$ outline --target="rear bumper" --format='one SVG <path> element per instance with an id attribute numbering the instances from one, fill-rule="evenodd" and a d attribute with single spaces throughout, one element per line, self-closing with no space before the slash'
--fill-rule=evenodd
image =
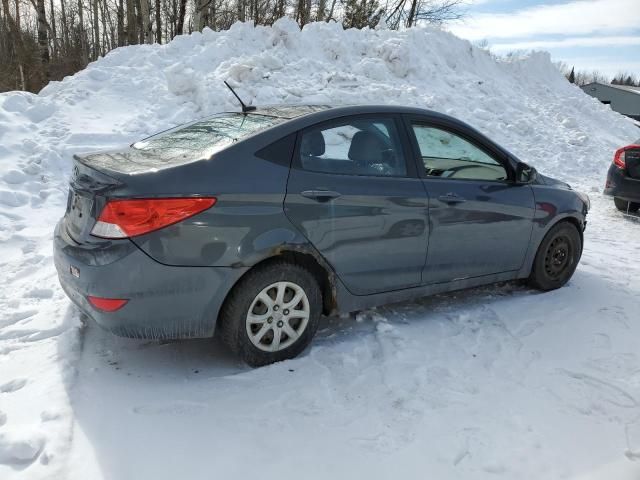
<path id="1" fill-rule="evenodd" d="M 626 172 L 612 165 L 608 172 L 607 179 L 604 191 L 604 194 L 616 197 L 629 202 L 640 202 L 640 179 L 635 179 L 626 175 Z"/>
<path id="2" fill-rule="evenodd" d="M 213 335 L 219 310 L 229 290 L 246 270 L 246 268 L 204 267 L 184 267 L 163 265 L 150 258 L 129 240 L 106 242 L 92 246 L 75 244 L 68 236 L 59 222 L 54 233 L 54 260 L 61 286 L 72 301 L 101 327 L 119 336 L 150 339 L 168 339 L 209 337 Z M 114 312 L 104 312 L 96 309 L 87 300 L 88 295 L 106 298 L 120 298 L 129 300 L 122 308 Z M 78 276 L 71 274 L 72 266 L 74 271 Z"/>

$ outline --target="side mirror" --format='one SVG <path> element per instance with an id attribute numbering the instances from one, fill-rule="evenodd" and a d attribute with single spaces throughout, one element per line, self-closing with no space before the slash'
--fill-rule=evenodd
<path id="1" fill-rule="evenodd" d="M 537 176 L 537 172 L 535 168 L 530 166 L 522 162 L 518 162 L 516 169 L 516 183 L 527 184 L 535 182 Z"/>

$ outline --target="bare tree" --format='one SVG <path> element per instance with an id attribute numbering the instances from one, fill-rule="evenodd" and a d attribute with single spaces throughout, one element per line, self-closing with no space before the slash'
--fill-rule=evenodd
<path id="1" fill-rule="evenodd" d="M 336 4 L 336 0 L 332 0 L 332 2 L 331 7 L 327 16 L 326 19 L 327 22 L 334 20 L 334 13 Z"/>
<path id="2" fill-rule="evenodd" d="M 315 21 L 324 21 L 327 12 L 326 11 L 327 0 L 318 0 L 318 4 Z"/>
<path id="3" fill-rule="evenodd" d="M 176 24 L 175 35 L 179 35 L 183 34 L 184 23 L 186 10 L 186 0 L 178 0 L 180 1 L 180 3 L 177 22 Z"/>
<path id="4" fill-rule="evenodd" d="M 67 20 L 65 0 L 60 0 L 61 14 L 62 27 L 63 43 L 63 49 L 66 53 L 69 48 L 70 41 L 69 40 L 69 32 Z"/>
<path id="5" fill-rule="evenodd" d="M 24 48 L 21 36 L 21 32 L 19 26 L 19 9 L 16 2 L 16 19 L 12 18 L 8 0 L 2 0 L 5 21 L 9 26 L 8 30 L 11 42 L 7 42 L 11 50 L 7 54 L 12 54 L 16 60 L 17 68 L 19 76 L 19 86 L 21 90 L 25 90 L 26 86 L 24 72 L 24 66 L 21 60 L 24 56 Z"/>
<path id="6" fill-rule="evenodd" d="M 49 80 L 49 59 L 50 61 L 47 31 L 48 23 L 47 25 L 45 5 L 44 0 L 36 0 L 38 28 L 37 29 L 37 35 L 40 58 L 42 69 L 41 73 L 44 77 L 44 83 L 46 84 Z"/>
<path id="7" fill-rule="evenodd" d="M 80 59 L 83 66 L 85 66 L 88 62 L 88 58 L 87 41 L 86 32 L 84 24 L 84 12 L 82 0 L 78 0 L 78 11 L 79 23 L 78 30 L 80 46 Z"/>
<path id="8" fill-rule="evenodd" d="M 100 38 L 99 15 L 99 0 L 91 0 L 93 18 L 92 22 L 93 40 L 93 58 L 96 59 L 101 55 L 100 46 Z"/>
<path id="9" fill-rule="evenodd" d="M 246 0 L 236 0 L 237 9 L 238 15 L 238 19 L 242 22 L 246 21 L 245 20 L 246 4 Z"/>
<path id="10" fill-rule="evenodd" d="M 397 0 L 390 9 L 385 18 L 387 24 L 392 28 L 398 28 L 402 25 L 409 27 L 415 26 L 420 22 L 439 25 L 446 22 L 459 19 L 463 16 L 461 8 L 464 4 L 464 0 Z"/>
<path id="11" fill-rule="evenodd" d="M 127 43 L 130 45 L 138 43 L 137 26 L 137 21 L 136 17 L 134 0 L 126 0 L 126 8 L 127 22 L 126 27 L 127 39 Z"/>
<path id="12" fill-rule="evenodd" d="M 210 0 L 194 0 L 195 6 L 194 6 L 193 29 L 201 32 L 203 28 L 209 24 L 209 12 Z"/>
<path id="13" fill-rule="evenodd" d="M 124 4 L 123 0 L 118 0 L 117 9 L 117 44 L 119 47 L 125 45 L 125 38 L 124 15 Z"/>
<path id="14" fill-rule="evenodd" d="M 152 27 L 151 26 L 150 17 L 149 0 L 140 0 L 140 13 L 142 20 L 142 27 L 143 39 L 145 44 L 149 44 L 153 43 Z"/>
<path id="15" fill-rule="evenodd" d="M 52 43 L 52 48 L 54 57 L 57 53 L 57 37 L 56 26 L 55 11 L 54 7 L 53 0 L 50 0 L 50 15 L 51 23 L 52 39 L 51 37 Z"/>
<path id="16" fill-rule="evenodd" d="M 156 30 L 155 34 L 156 36 L 155 40 L 158 44 L 162 43 L 162 39 L 161 8 L 161 0 L 155 0 L 155 14 Z"/>
<path id="17" fill-rule="evenodd" d="M 138 35 L 137 42 L 139 44 L 143 44 L 144 42 L 143 18 L 141 10 L 141 0 L 134 0 L 136 26 Z"/>

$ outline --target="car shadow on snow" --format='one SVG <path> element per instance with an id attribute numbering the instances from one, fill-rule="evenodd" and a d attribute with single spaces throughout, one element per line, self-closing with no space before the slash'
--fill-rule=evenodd
<path id="1" fill-rule="evenodd" d="M 129 376 L 142 373 L 146 375 L 159 374 L 167 376 L 181 376 L 187 379 L 199 376 L 222 377 L 249 372 L 253 370 L 240 361 L 219 338 L 175 340 L 164 341 L 132 339 L 115 336 L 101 329 L 90 319 L 79 313 L 83 322 L 83 357 L 92 357 L 93 368 L 109 368 L 116 374 Z M 398 325 L 421 321 L 429 321 L 429 315 L 472 307 L 501 299 L 511 299 L 526 295 L 533 295 L 541 293 L 530 289 L 521 282 L 504 282 L 499 284 L 421 298 L 415 300 L 391 304 L 345 315 L 322 317 L 318 331 L 310 347 L 297 358 L 304 358 L 314 347 L 336 342 L 370 332 L 381 322 Z M 283 363 L 296 363 L 295 359 Z"/>
<path id="2" fill-rule="evenodd" d="M 120 338 L 103 331 L 90 321 L 83 330 L 83 347 L 75 382 L 68 385 L 75 423 L 69 478 L 174 478 L 182 475 L 184 462 L 195 462 L 190 471 L 199 473 L 188 478 L 204 478 L 216 447 L 228 450 L 228 442 L 255 441 L 256 432 L 264 428 L 279 433 L 286 442 L 290 425 L 308 429 L 309 410 L 298 410 L 292 403 L 287 417 L 279 408 L 302 395 L 311 403 L 308 408 L 323 409 L 323 405 L 313 405 L 314 395 L 322 396 L 327 389 L 319 389 L 319 377 L 331 369 L 345 368 L 345 364 L 331 363 L 333 358 L 348 355 L 369 339 L 398 330 L 406 339 L 419 332 L 425 338 L 443 336 L 442 323 L 451 319 L 468 328 L 459 318 L 473 316 L 476 312 L 497 311 L 501 323 L 519 334 L 528 335 L 522 327 L 532 319 L 522 319 L 511 313 L 522 310 L 543 321 L 553 321 L 545 304 L 579 304 L 584 298 L 590 311 L 603 301 L 594 292 L 610 290 L 610 283 L 594 274 L 579 270 L 570 284 L 563 289 L 543 294 L 529 289 L 520 283 L 509 283 L 479 288 L 390 305 L 343 317 L 330 317 L 323 320 L 312 346 L 298 358 L 255 370 L 245 366 L 217 340 L 195 340 L 161 343 Z M 215 460 L 230 465 L 239 459 L 222 457 Z M 472 329 L 483 329 L 482 316 Z M 269 420 L 262 417 L 264 411 L 275 412 Z M 382 365 L 389 360 L 383 355 L 375 359 Z M 337 383 L 332 388 L 347 388 L 346 384 Z"/>
<path id="3" fill-rule="evenodd" d="M 632 213 L 620 212 L 625 220 L 632 222 L 640 223 L 640 213 Z"/>

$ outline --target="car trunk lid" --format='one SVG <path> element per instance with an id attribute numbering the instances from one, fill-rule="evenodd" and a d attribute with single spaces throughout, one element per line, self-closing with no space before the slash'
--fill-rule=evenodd
<path id="1" fill-rule="evenodd" d="M 211 180 L 203 173 L 206 169 L 206 163 L 199 161 L 200 155 L 165 151 L 142 151 L 131 148 L 120 151 L 108 151 L 74 156 L 74 161 L 67 207 L 64 220 L 67 233 L 77 243 L 100 243 L 105 241 L 91 235 L 94 226 L 108 201 L 114 199 L 168 198 L 190 196 L 210 196 L 212 188 Z"/>
<path id="2" fill-rule="evenodd" d="M 106 193 L 119 187 L 122 183 L 116 179 L 94 168 L 83 161 L 83 157 L 76 155 L 74 160 L 66 211 L 64 217 L 64 225 L 69 236 L 78 243 L 84 243 L 89 239 L 91 230 L 103 205 L 103 200 Z"/>

